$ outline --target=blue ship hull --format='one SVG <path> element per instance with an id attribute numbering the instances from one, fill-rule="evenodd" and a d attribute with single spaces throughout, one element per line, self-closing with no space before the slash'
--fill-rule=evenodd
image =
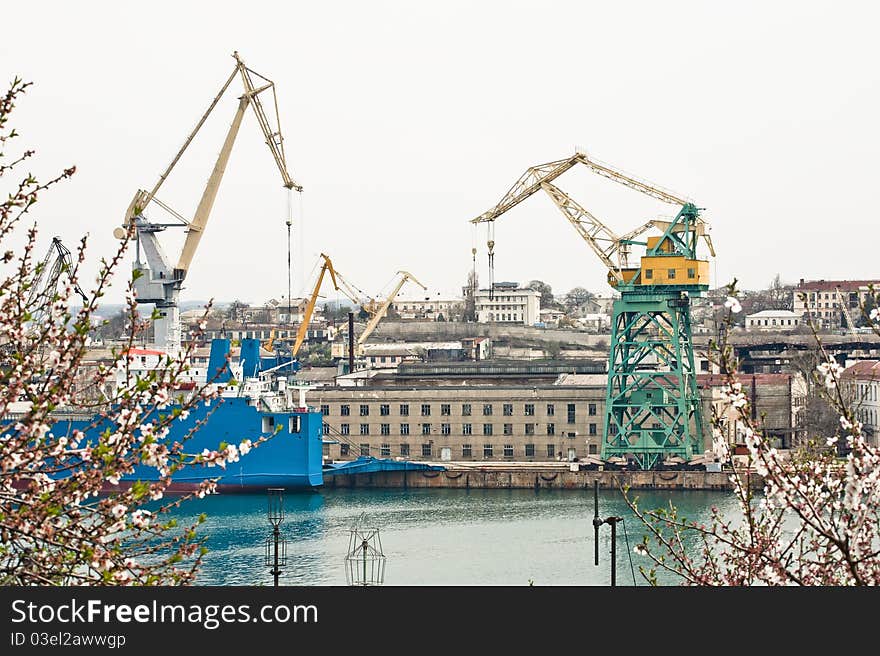
<path id="1" fill-rule="evenodd" d="M 166 439 L 169 444 L 182 440 L 199 420 L 207 418 L 207 422 L 184 443 L 184 451 L 189 454 L 201 453 L 203 449 L 217 449 L 221 441 L 238 446 L 245 438 L 255 442 L 261 437 L 272 435 L 271 439 L 250 451 L 236 462 L 228 463 L 225 469 L 200 465 L 188 466 L 174 473 L 169 491 L 185 491 L 193 489 L 203 480 L 218 478 L 219 491 L 247 491 L 264 490 L 268 487 L 295 488 L 313 488 L 323 485 L 322 462 L 322 415 L 318 411 L 296 412 L 271 412 L 259 410 L 242 397 L 227 397 L 207 408 L 201 404 L 191 410 L 186 420 L 174 419 Z M 52 430 L 56 436 L 66 434 L 75 428 L 86 432 L 86 436 L 99 434 L 108 424 L 90 428 L 91 419 L 59 417 Z M 137 481 L 155 481 L 159 479 L 157 469 L 138 465 L 133 473 L 122 477 L 120 485 Z M 274 432 L 280 424 L 280 431 Z"/>

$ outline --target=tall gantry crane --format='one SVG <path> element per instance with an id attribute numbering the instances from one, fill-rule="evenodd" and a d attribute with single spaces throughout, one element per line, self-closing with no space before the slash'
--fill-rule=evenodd
<path id="1" fill-rule="evenodd" d="M 207 223 L 236 138 L 247 107 L 252 107 L 271 153 L 281 174 L 284 188 L 290 193 L 294 190 L 302 192 L 302 186 L 293 180 L 288 172 L 274 83 L 246 66 L 238 54 L 234 51 L 235 68 L 170 164 L 150 191 L 138 190 L 127 209 L 123 226 L 114 232 L 117 238 L 124 239 L 133 225 L 137 241 L 136 258 L 133 266 L 135 273 L 134 283 L 137 302 L 155 304 L 159 315 L 154 324 L 154 340 L 156 345 L 170 352 L 178 352 L 180 345 L 179 322 L 179 297 L 182 286 Z M 220 152 L 192 220 L 188 220 L 157 198 L 156 194 L 236 76 L 240 76 L 244 89 Z M 158 241 L 157 234 L 167 227 L 186 227 L 186 237 L 176 264 L 172 265 Z M 172 218 L 171 224 L 149 221 L 144 212 L 152 204 L 167 212 Z M 269 119 L 259 96 L 266 91 L 271 91 L 274 107 L 274 122 Z M 292 204 L 288 195 L 288 254 L 289 248 Z"/>
<path id="2" fill-rule="evenodd" d="M 709 264 L 697 255 L 698 239 L 704 238 L 711 254 L 715 254 L 708 232 L 708 226 L 693 203 L 670 192 L 625 174 L 578 151 L 571 157 L 531 167 L 516 182 L 496 206 L 470 222 L 487 223 L 491 289 L 494 248 L 494 220 L 539 190 L 543 190 L 608 269 L 607 281 L 621 296 L 613 305 L 612 331 L 608 367 L 601 459 L 633 458 L 641 469 L 651 469 L 676 457 L 686 461 L 703 452 L 703 420 L 693 356 L 690 310 L 690 299 L 709 289 Z M 620 236 L 552 183 L 558 177 L 579 164 L 602 176 L 680 209 L 672 220 L 653 219 Z M 645 253 L 637 264 L 630 263 L 632 245 L 645 246 Z M 636 239 L 652 227 L 661 230 L 663 235 L 647 237 L 644 241 Z"/>

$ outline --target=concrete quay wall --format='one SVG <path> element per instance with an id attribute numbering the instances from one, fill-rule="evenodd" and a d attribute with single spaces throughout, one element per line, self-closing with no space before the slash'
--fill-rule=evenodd
<path id="1" fill-rule="evenodd" d="M 505 489 L 592 489 L 595 480 L 602 489 L 617 489 L 627 485 L 630 489 L 653 490 L 732 490 L 728 472 L 684 471 L 650 471 L 546 470 L 532 469 L 471 468 L 440 471 L 401 471 L 348 475 L 325 476 L 324 488 L 404 488 Z M 761 478 L 753 474 L 751 479 L 752 487 L 761 488 Z"/>

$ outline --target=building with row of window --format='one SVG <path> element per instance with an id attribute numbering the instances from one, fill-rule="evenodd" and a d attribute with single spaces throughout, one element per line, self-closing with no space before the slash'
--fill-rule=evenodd
<path id="1" fill-rule="evenodd" d="M 801 279 L 793 292 L 793 308 L 795 313 L 805 318 L 810 316 L 819 327 L 827 329 L 839 328 L 845 325 L 846 319 L 843 312 L 848 312 L 855 322 L 861 315 L 861 308 L 870 294 L 870 286 L 875 286 L 880 292 L 880 280 L 842 280 L 838 281 L 828 280 L 807 281 Z"/>
<path id="2" fill-rule="evenodd" d="M 745 326 L 747 330 L 754 331 L 780 331 L 793 330 L 802 324 L 801 315 L 789 310 L 764 310 L 759 312 L 747 315 L 745 321 Z"/>
<path id="3" fill-rule="evenodd" d="M 499 379 L 490 385 L 483 379 L 440 382 L 426 379 L 393 380 L 375 375 L 367 385 L 355 387 L 327 386 L 310 391 L 310 404 L 318 406 L 324 415 L 325 449 L 325 457 L 336 460 L 352 459 L 362 455 L 420 460 L 455 461 L 505 460 L 518 461 L 574 460 L 601 453 L 605 409 L 606 375 L 596 374 L 560 374 L 555 380 L 537 379 L 532 383 Z M 762 375 L 751 378 L 748 390 L 760 415 L 766 417 L 768 434 L 784 444 L 792 433 L 790 375 Z M 724 384 L 720 376 L 700 375 L 706 422 L 711 416 L 714 388 Z"/>
<path id="4" fill-rule="evenodd" d="M 540 303 L 541 293 L 535 290 L 519 287 L 518 283 L 508 282 L 493 283 L 492 289 L 481 289 L 475 292 L 475 308 L 477 321 L 481 323 L 505 323 L 532 326 L 541 321 L 540 312 Z"/>
<path id="5" fill-rule="evenodd" d="M 438 299 L 424 298 L 418 299 L 398 297 L 390 306 L 396 312 L 399 318 L 405 320 L 437 320 L 454 321 L 460 319 L 464 309 L 464 300 L 456 298 Z"/>
<path id="6" fill-rule="evenodd" d="M 857 418 L 863 425 L 863 431 L 873 445 L 880 446 L 880 361 L 874 360 L 865 360 L 855 363 L 845 369 L 841 377 L 845 398 L 851 403 Z"/>

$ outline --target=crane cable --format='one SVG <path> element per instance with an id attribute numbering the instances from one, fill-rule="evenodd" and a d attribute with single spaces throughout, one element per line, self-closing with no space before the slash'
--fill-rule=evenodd
<path id="1" fill-rule="evenodd" d="M 287 231 L 287 261 L 288 295 L 288 303 L 287 324 L 291 324 L 291 285 L 292 273 L 291 250 L 291 238 L 292 216 L 292 190 L 288 188 L 287 199 L 287 217 L 286 221 Z"/>

